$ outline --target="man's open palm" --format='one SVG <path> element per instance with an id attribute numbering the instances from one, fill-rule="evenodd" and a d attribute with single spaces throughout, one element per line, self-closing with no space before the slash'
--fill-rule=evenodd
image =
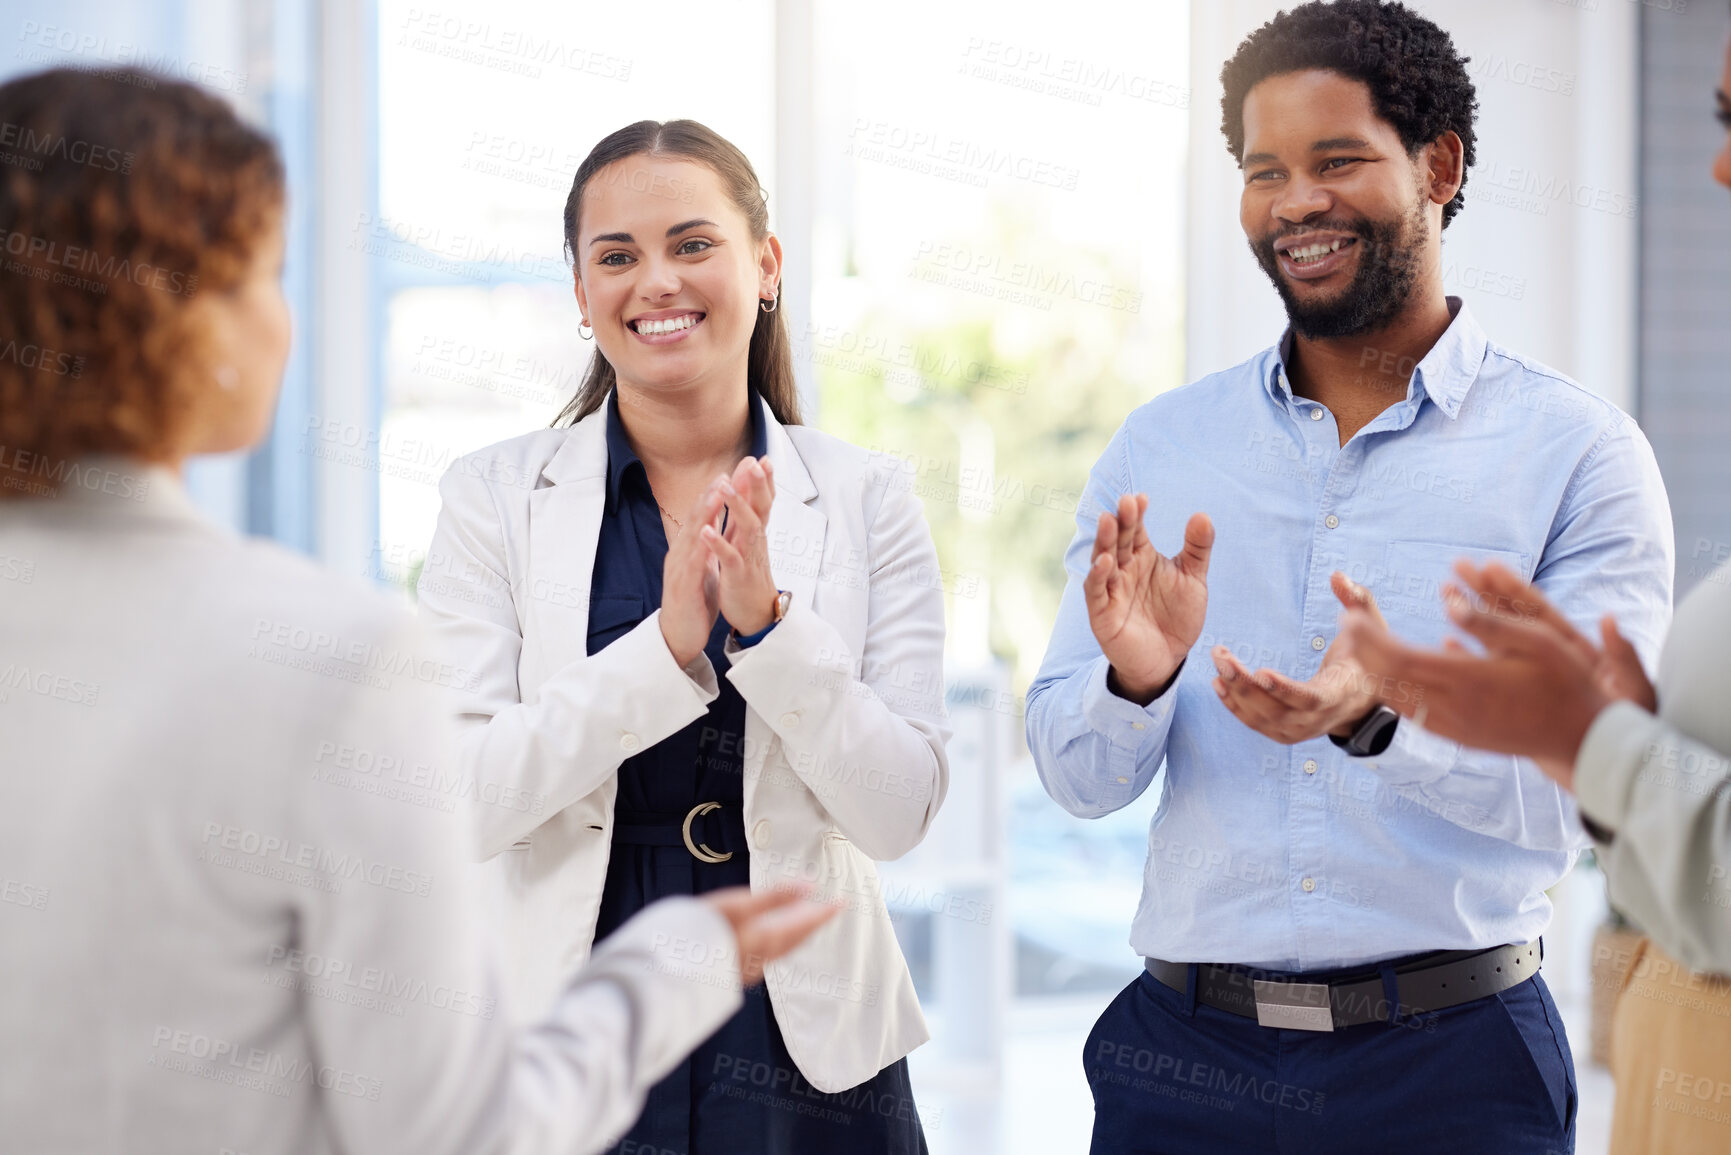
<path id="1" fill-rule="evenodd" d="M 1168 682 L 1201 633 L 1207 604 L 1206 575 L 1215 534 L 1209 517 L 1197 512 L 1186 525 L 1182 550 L 1169 558 L 1154 548 L 1142 523 L 1149 499 L 1143 494 L 1121 496 L 1116 513 L 1104 512 L 1099 519 L 1091 566 L 1083 587 L 1092 629 L 1111 665 L 1117 691 L 1134 700 L 1148 702 Z"/>

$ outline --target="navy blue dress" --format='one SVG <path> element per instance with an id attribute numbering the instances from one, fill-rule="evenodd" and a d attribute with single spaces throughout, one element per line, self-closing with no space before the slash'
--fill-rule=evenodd
<path id="1" fill-rule="evenodd" d="M 903 1058 L 859 1086 L 830 1095 L 806 1083 L 787 1051 L 763 985 L 747 990 L 743 1008 L 649 1092 L 643 1115 L 613 1151 L 617 1155 L 924 1155 L 926 1148 Z M 743 745 L 747 707 L 724 673 L 729 667 L 723 648 L 731 626 L 719 618 L 705 650 L 717 673 L 720 692 L 705 716 L 620 765 L 614 832 L 596 932 L 598 942 L 655 899 L 749 884 L 749 853 L 743 825 Z M 667 537 L 643 467 L 624 436 L 615 396 L 609 396 L 606 417 L 608 464 L 606 506 L 599 535 L 589 609 L 587 652 L 592 655 L 639 624 L 660 605 Z M 693 807 L 708 801 L 721 805 L 691 822 L 692 842 L 732 858 L 720 863 L 701 862 L 686 850 L 680 827 Z M 755 392 L 750 407 L 753 456 L 766 455 L 766 432 Z"/>

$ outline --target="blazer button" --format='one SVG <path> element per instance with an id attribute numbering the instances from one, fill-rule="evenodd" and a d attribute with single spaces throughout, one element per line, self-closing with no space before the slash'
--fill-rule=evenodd
<path id="1" fill-rule="evenodd" d="M 800 720 L 798 713 L 794 712 L 788 712 L 781 715 L 780 722 L 784 728 L 791 729 L 797 728 Z"/>
<path id="2" fill-rule="evenodd" d="M 620 747 L 628 753 L 637 751 L 641 746 L 641 740 L 637 735 L 630 733 L 625 733 L 620 740 Z"/>
<path id="3" fill-rule="evenodd" d="M 767 819 L 759 821 L 754 825 L 752 833 L 752 843 L 754 848 L 760 850 L 766 849 L 770 840 L 771 829 L 769 823 Z"/>

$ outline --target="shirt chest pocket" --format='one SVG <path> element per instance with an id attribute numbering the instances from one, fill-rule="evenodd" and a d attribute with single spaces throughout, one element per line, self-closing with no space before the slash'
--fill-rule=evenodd
<path id="1" fill-rule="evenodd" d="M 646 616 L 643 598 L 639 595 L 610 594 L 592 597 L 589 604 L 587 632 L 587 653 L 594 655 L 641 623 Z"/>
<path id="2" fill-rule="evenodd" d="M 1456 543 L 1397 541 L 1388 544 L 1381 581 L 1370 585 L 1393 630 L 1412 643 L 1434 648 L 1453 632 L 1443 597 L 1443 588 L 1447 583 L 1461 584 L 1453 571 L 1454 562 L 1464 558 L 1481 565 L 1495 560 L 1524 580 L 1530 580 L 1533 571 L 1532 556 L 1524 552 Z"/>

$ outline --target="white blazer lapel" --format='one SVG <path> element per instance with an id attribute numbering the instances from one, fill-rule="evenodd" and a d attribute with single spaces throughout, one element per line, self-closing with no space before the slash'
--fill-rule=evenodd
<path id="1" fill-rule="evenodd" d="M 774 467 L 776 490 L 766 528 L 767 547 L 772 571 L 778 587 L 792 592 L 794 605 L 812 609 L 822 561 L 828 518 L 814 502 L 819 492 L 793 442 L 762 400 L 768 455 Z M 760 813 L 757 790 L 775 734 L 755 711 L 747 712 L 744 775 L 744 809 L 748 822 L 755 823 Z"/>
<path id="2" fill-rule="evenodd" d="M 607 461 L 604 408 L 589 415 L 571 429 L 562 446 L 541 473 L 554 484 L 532 491 L 529 501 L 529 541 L 526 579 L 515 595 L 526 600 L 527 611 L 522 618 L 537 622 L 536 636 L 543 659 L 543 671 L 547 676 L 587 653 L 588 606 L 600 526 L 605 506 Z"/>
<path id="3" fill-rule="evenodd" d="M 813 503 L 819 492 L 790 437 L 761 400 L 764 410 L 768 455 L 774 466 L 776 490 L 766 531 L 771 568 L 779 587 L 793 592 L 795 605 L 812 607 L 823 556 L 827 519 L 823 511 Z"/>

